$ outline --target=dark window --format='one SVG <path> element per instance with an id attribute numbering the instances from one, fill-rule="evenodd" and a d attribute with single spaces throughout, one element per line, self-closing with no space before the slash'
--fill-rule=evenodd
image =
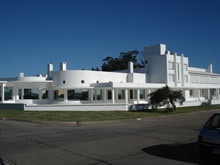
<path id="1" fill-rule="evenodd" d="M 55 90 L 54 93 L 54 99 L 57 100 L 62 100 L 63 102 L 64 98 L 64 90 Z"/>
<path id="2" fill-rule="evenodd" d="M 11 87 L 6 87 L 4 88 L 5 92 L 4 90 L 4 96 L 5 94 L 4 100 L 12 100 L 13 90 L 13 88 Z"/>
<path id="3" fill-rule="evenodd" d="M 44 91 L 42 91 L 42 99 L 48 99 L 48 90 Z"/>
<path id="4" fill-rule="evenodd" d="M 77 89 L 75 90 L 68 90 L 68 100 L 88 100 L 88 90 Z"/>
<path id="5" fill-rule="evenodd" d="M 133 90 L 130 90 L 130 99 L 133 99 Z"/>
<path id="6" fill-rule="evenodd" d="M 85 81 L 83 80 L 81 80 L 81 83 L 85 83 Z"/>
<path id="7" fill-rule="evenodd" d="M 208 129 L 219 130 L 220 130 L 220 115 L 214 115 L 207 123 L 205 127 Z"/>
<path id="8" fill-rule="evenodd" d="M 112 91 L 111 90 L 107 90 L 107 98 L 108 100 L 112 100 Z"/>
<path id="9" fill-rule="evenodd" d="M 63 84 L 67 83 L 65 82 L 67 81 L 63 80 Z"/>
<path id="10" fill-rule="evenodd" d="M 30 88 L 28 89 L 24 89 L 24 92 L 23 99 L 39 99 L 39 89 L 35 88 Z"/>

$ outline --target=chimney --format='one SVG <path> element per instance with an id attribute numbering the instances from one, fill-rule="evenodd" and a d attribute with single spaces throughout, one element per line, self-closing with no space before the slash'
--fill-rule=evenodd
<path id="1" fill-rule="evenodd" d="M 61 62 L 60 65 L 60 71 L 66 71 L 67 70 L 67 66 L 66 62 Z"/>
<path id="2" fill-rule="evenodd" d="M 128 69 L 129 73 L 133 73 L 133 69 L 134 71 L 133 66 L 133 62 L 129 62 L 128 67 Z"/>
<path id="3" fill-rule="evenodd" d="M 208 70 L 206 70 L 210 73 L 214 73 L 213 72 L 212 64 L 209 64 L 208 66 Z"/>
<path id="4" fill-rule="evenodd" d="M 50 63 L 48 65 L 48 77 L 51 77 L 51 73 L 53 70 L 53 65 L 54 64 Z"/>
<path id="5" fill-rule="evenodd" d="M 19 74 L 19 78 L 20 78 L 24 77 L 24 73 L 22 72 L 20 73 Z"/>

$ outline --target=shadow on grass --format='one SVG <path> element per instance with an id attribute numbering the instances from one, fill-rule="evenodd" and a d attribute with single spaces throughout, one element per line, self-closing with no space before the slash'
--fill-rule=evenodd
<path id="1" fill-rule="evenodd" d="M 220 163 L 220 159 L 219 155 L 213 155 L 205 159 L 200 157 L 199 151 L 198 149 L 198 145 L 195 141 L 194 143 L 180 144 L 163 144 L 149 147 L 141 149 L 144 151 L 144 152 L 152 155 L 164 158 L 169 159 L 190 163 L 193 163 L 203 165 L 219 165 Z"/>

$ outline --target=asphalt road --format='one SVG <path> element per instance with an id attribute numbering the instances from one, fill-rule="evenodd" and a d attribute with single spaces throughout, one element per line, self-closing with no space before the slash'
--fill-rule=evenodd
<path id="1" fill-rule="evenodd" d="M 14 121 L 0 120 L 0 156 L 17 165 L 104 165 L 167 165 L 174 164 L 178 165 L 195 164 L 220 164 L 219 157 L 211 157 L 206 160 L 200 158 L 196 143 L 198 134 L 201 127 L 213 112 L 199 112 L 201 113 L 185 114 L 161 118 L 147 118 L 139 120 L 116 121 L 91 123 L 83 123 L 79 128 L 74 124 L 40 123 L 35 123 Z"/>

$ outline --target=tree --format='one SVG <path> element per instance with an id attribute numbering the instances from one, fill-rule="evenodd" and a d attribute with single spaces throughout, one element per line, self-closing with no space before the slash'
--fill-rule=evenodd
<path id="1" fill-rule="evenodd" d="M 92 66 L 91 70 L 94 71 L 100 71 L 100 69 L 98 67 L 94 68 Z"/>
<path id="2" fill-rule="evenodd" d="M 114 58 L 109 56 L 103 59 L 102 71 L 112 71 L 128 69 L 128 64 L 129 62 L 133 62 L 134 64 L 134 68 L 139 68 L 144 67 L 143 62 L 139 63 L 137 57 L 140 53 L 138 50 L 134 50 L 126 52 L 121 52 L 119 57 Z"/>
<path id="3" fill-rule="evenodd" d="M 156 90 L 156 91 L 149 94 L 150 98 L 150 104 L 151 104 L 153 109 L 157 109 L 159 106 L 170 105 L 171 103 L 173 110 L 176 110 L 176 107 L 175 102 L 178 102 L 183 103 L 185 100 L 184 96 L 183 96 L 181 91 L 173 91 L 167 86 L 164 87 Z"/>

